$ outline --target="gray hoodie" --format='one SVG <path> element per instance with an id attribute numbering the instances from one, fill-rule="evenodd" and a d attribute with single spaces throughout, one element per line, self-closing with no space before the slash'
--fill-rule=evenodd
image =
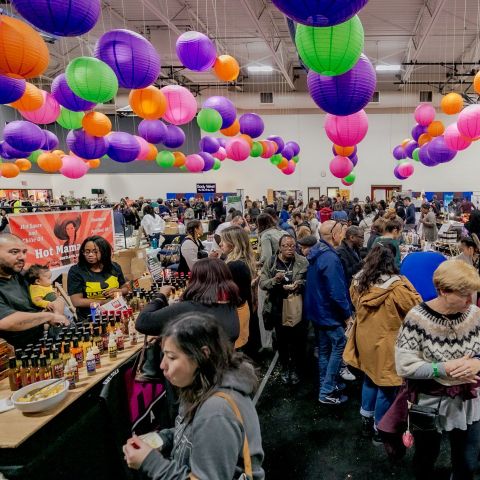
<path id="1" fill-rule="evenodd" d="M 168 459 L 155 449 L 148 455 L 142 464 L 140 470 L 154 480 L 190 480 L 190 473 L 200 480 L 226 480 L 237 479 L 244 472 L 243 449 L 244 431 L 246 431 L 249 444 L 253 473 L 253 480 L 263 480 L 265 476 L 262 465 L 264 455 L 262 445 L 260 427 L 258 417 L 250 396 L 253 392 L 253 387 L 239 369 L 225 373 L 220 390 L 230 395 L 237 405 L 243 418 L 244 426 L 239 422 L 227 401 L 219 397 L 211 396 L 202 404 L 189 424 L 185 424 L 182 415 L 182 406 L 174 429 L 162 430 L 160 434 L 164 441 L 163 451 L 171 451 Z"/>

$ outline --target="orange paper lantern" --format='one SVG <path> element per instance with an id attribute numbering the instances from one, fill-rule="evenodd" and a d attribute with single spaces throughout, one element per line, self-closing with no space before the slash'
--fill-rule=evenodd
<path id="1" fill-rule="evenodd" d="M 354 146 L 350 147 L 342 147 L 334 144 L 334 149 L 337 155 L 347 157 L 353 153 L 355 149 L 355 147 Z"/>
<path id="2" fill-rule="evenodd" d="M 166 112 L 167 106 L 167 100 L 164 94 L 156 87 L 150 86 L 145 88 L 131 90 L 129 97 L 129 103 L 135 114 L 142 118 L 150 120 L 158 119 Z"/>
<path id="3" fill-rule="evenodd" d="M 418 143 L 421 147 L 422 146 L 432 140 L 432 137 L 427 133 L 423 133 L 425 134 L 420 135 L 418 139 Z"/>
<path id="4" fill-rule="evenodd" d="M 427 132 L 431 137 L 435 137 L 439 136 L 443 134 L 445 130 L 444 124 L 440 121 L 434 121 L 427 127 Z"/>
<path id="5" fill-rule="evenodd" d="M 16 101 L 10 104 L 10 106 L 19 110 L 28 111 L 33 111 L 39 109 L 43 105 L 44 101 L 44 97 L 42 94 L 41 90 L 34 85 L 26 81 L 26 88 L 24 94 Z"/>
<path id="6" fill-rule="evenodd" d="M 409 138 L 405 139 L 404 139 L 401 144 L 402 147 L 404 147 L 412 140 Z"/>
<path id="7" fill-rule="evenodd" d="M 12 163 L 1 163 L 0 166 L 0 172 L 2 177 L 9 178 L 13 178 L 19 175 L 20 171 L 19 167 L 16 164 Z"/>
<path id="8" fill-rule="evenodd" d="M 448 115 L 453 115 L 459 113 L 463 108 L 463 98 L 457 93 L 452 92 L 442 97 L 441 104 L 440 104 L 442 112 Z"/>
<path id="9" fill-rule="evenodd" d="M 234 123 L 229 127 L 228 128 L 222 129 L 220 131 L 223 135 L 228 136 L 233 136 L 237 135 L 240 131 L 240 124 L 238 119 L 235 119 Z"/>
<path id="10" fill-rule="evenodd" d="M 82 126 L 85 131 L 89 134 L 96 137 L 102 137 L 106 135 L 111 132 L 112 128 L 112 124 L 109 118 L 105 114 L 98 112 L 93 111 L 86 114 L 85 115 L 82 120 Z"/>
<path id="11" fill-rule="evenodd" d="M 178 151 L 174 151 L 173 154 L 175 158 L 174 165 L 176 167 L 180 167 L 184 165 L 186 160 L 186 157 L 182 152 Z"/>
<path id="12" fill-rule="evenodd" d="M 277 166 L 277 168 L 281 170 L 287 167 L 288 167 L 289 164 L 287 159 L 284 157 L 282 157 L 282 159 Z"/>
<path id="13" fill-rule="evenodd" d="M 475 75 L 473 84 L 475 92 L 480 95 L 480 71 Z"/>
<path id="14" fill-rule="evenodd" d="M 158 154 L 158 150 L 156 146 L 152 144 L 149 144 L 149 151 L 144 160 L 151 161 L 155 160 Z"/>
<path id="15" fill-rule="evenodd" d="M 87 162 L 90 168 L 94 169 L 98 168 L 101 164 L 101 160 L 99 159 L 90 159 L 92 160 L 88 160 Z"/>
<path id="16" fill-rule="evenodd" d="M 60 170 L 62 166 L 62 160 L 59 155 L 53 154 L 55 153 L 51 153 L 45 152 L 47 153 L 42 154 L 38 157 L 37 164 L 41 169 L 49 173 L 54 173 Z"/>
<path id="17" fill-rule="evenodd" d="M 20 171 L 26 171 L 30 170 L 32 165 L 30 161 L 28 159 L 24 158 L 20 158 L 15 161 L 15 166 L 16 164 Z"/>
<path id="18" fill-rule="evenodd" d="M 253 140 L 249 135 L 245 134 L 242 134 L 237 138 L 241 138 L 247 141 L 250 147 L 251 149 L 253 145 Z"/>
<path id="19" fill-rule="evenodd" d="M 227 81 L 233 81 L 237 79 L 240 72 L 240 68 L 238 63 L 236 59 L 229 55 L 222 55 L 217 58 L 213 67 L 215 74 L 220 80 Z"/>
<path id="20" fill-rule="evenodd" d="M 53 150 L 51 153 L 60 157 L 64 156 L 66 155 L 64 151 L 60 150 L 56 149 L 58 150 Z M 74 156 L 76 155 L 74 153 L 70 151 L 69 154 L 69 155 Z"/>

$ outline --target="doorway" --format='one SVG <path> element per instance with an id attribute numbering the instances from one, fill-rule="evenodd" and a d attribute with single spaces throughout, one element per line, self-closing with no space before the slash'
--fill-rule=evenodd
<path id="1" fill-rule="evenodd" d="M 371 199 L 377 201 L 383 200 L 387 203 L 391 201 L 393 195 L 397 192 L 401 191 L 402 187 L 399 185 L 371 185 Z"/>

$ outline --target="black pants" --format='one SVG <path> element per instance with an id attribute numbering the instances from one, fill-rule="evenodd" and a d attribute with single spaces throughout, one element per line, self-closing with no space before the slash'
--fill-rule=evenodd
<path id="1" fill-rule="evenodd" d="M 307 322 L 302 321 L 293 327 L 283 326 L 280 321 L 275 323 L 275 329 L 278 353 L 279 353 L 279 360 L 282 368 L 296 371 L 296 373 L 301 373 L 306 350 Z"/>
<path id="2" fill-rule="evenodd" d="M 473 480 L 478 464 L 478 459 L 480 451 L 480 420 L 467 426 L 467 430 L 454 429 L 448 433 L 450 443 L 453 480 Z M 413 463 L 416 480 L 425 480 L 432 477 L 434 470 L 434 466 L 439 454 L 442 435 L 436 432 L 414 432 L 415 444 L 415 450 Z"/>

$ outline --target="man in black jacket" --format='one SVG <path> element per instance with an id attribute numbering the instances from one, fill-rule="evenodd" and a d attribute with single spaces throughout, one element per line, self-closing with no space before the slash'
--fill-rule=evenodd
<path id="1" fill-rule="evenodd" d="M 363 230 L 357 226 L 350 226 L 346 231 L 344 239 L 341 244 L 337 249 L 337 252 L 341 260 L 345 275 L 347 287 L 350 287 L 353 276 L 362 268 L 363 264 L 360 254 L 360 250 L 363 246 L 364 238 Z"/>
<path id="2" fill-rule="evenodd" d="M 408 229 L 413 229 L 415 228 L 416 220 L 416 212 L 414 204 L 411 202 L 411 198 L 409 197 L 405 197 L 403 201 L 406 210 L 405 227 Z"/>

